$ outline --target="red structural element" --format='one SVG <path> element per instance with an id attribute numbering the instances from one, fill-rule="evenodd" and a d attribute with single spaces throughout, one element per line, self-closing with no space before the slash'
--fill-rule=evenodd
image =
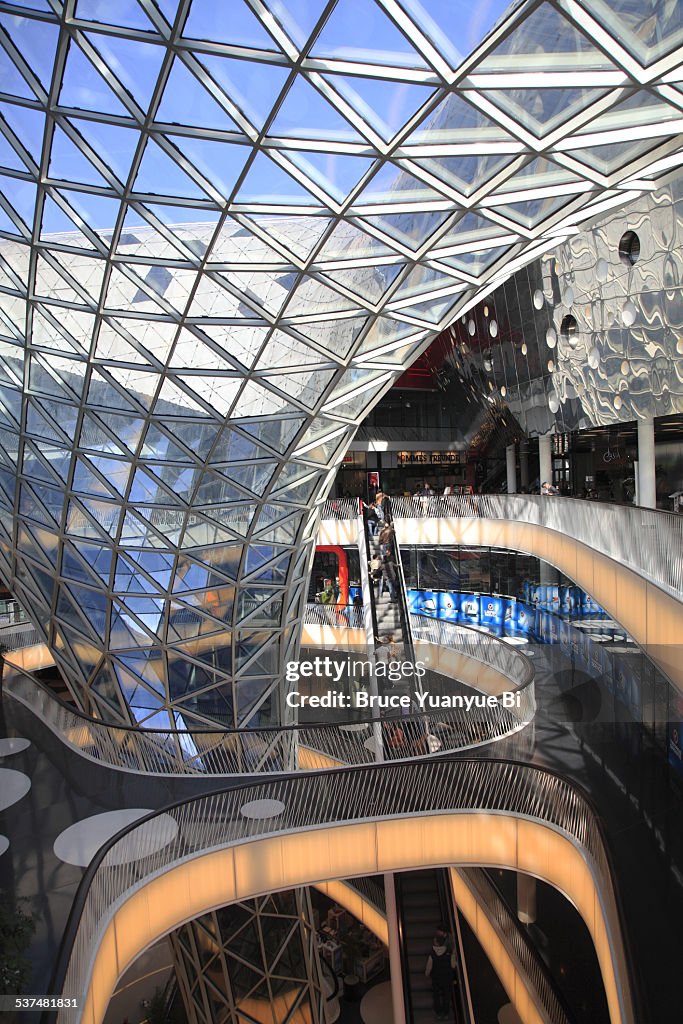
<path id="1" fill-rule="evenodd" d="M 338 563 L 338 574 L 340 590 L 339 596 L 337 604 L 346 606 L 348 604 L 349 590 L 349 581 L 348 560 L 347 555 L 342 547 L 334 545 L 320 545 L 316 547 L 316 551 L 325 552 L 331 552 L 337 555 Z"/>

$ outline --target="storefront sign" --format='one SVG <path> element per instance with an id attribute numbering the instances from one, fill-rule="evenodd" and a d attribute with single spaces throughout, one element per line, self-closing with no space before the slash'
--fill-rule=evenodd
<path id="1" fill-rule="evenodd" d="M 429 464 L 436 465 L 459 465 L 461 461 L 461 453 L 457 451 L 435 451 L 429 452 L 421 451 L 397 452 L 397 463 L 404 466 Z"/>

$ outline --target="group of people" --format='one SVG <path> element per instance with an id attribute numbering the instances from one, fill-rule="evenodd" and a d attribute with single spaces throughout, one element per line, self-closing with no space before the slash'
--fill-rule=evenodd
<path id="1" fill-rule="evenodd" d="M 388 590 L 390 602 L 396 602 L 398 598 L 398 574 L 397 569 L 394 527 L 391 523 L 391 515 L 389 501 L 382 491 L 378 491 L 373 502 L 367 508 L 368 529 L 376 550 L 370 561 L 370 570 L 372 581 L 377 586 L 376 596 L 378 600 L 384 592 Z"/>

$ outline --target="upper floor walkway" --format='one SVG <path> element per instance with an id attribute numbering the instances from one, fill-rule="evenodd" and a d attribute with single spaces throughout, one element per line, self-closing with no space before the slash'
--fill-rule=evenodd
<path id="1" fill-rule="evenodd" d="M 593 597 L 626 630 L 683 693 L 683 517 L 657 510 L 538 495 L 462 495 L 391 499 L 397 540 L 402 545 L 442 546 L 455 545 L 496 547 L 525 552 L 552 564 Z M 340 499 L 324 504 L 318 541 L 322 544 L 355 544 L 356 534 L 357 501 Z"/>

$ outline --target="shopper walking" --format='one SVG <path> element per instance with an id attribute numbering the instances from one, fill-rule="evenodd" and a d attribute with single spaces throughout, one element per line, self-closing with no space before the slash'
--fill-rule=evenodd
<path id="1" fill-rule="evenodd" d="M 434 937 L 431 951 L 426 963 L 425 975 L 431 979 L 434 1011 L 438 1020 L 448 1020 L 451 1012 L 451 994 L 455 961 L 455 954 L 451 949 L 447 933 L 442 929 L 438 929 Z"/>

